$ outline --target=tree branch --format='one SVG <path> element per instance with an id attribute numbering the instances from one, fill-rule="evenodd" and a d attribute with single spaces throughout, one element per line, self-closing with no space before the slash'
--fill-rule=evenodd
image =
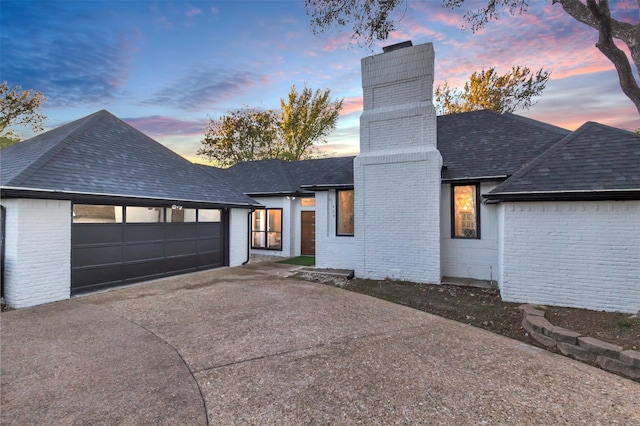
<path id="1" fill-rule="evenodd" d="M 594 18 L 599 24 L 599 38 L 596 46 L 614 65 L 618 74 L 620 85 L 624 93 L 634 104 L 640 114 L 640 87 L 635 79 L 630 63 L 625 53 L 615 45 L 612 35 L 612 21 L 608 4 L 608 0 L 600 0 L 597 4 L 595 0 L 587 0 L 587 7 Z"/>

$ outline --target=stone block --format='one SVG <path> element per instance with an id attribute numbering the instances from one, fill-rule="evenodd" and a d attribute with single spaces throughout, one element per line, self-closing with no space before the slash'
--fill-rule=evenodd
<path id="1" fill-rule="evenodd" d="M 543 334 L 545 329 L 549 330 L 554 326 L 547 321 L 544 317 L 533 315 L 524 315 L 523 320 L 523 327 L 529 331 L 533 331 L 538 333 Z"/>
<path id="2" fill-rule="evenodd" d="M 559 342 L 562 342 L 574 345 L 578 345 L 578 339 L 581 335 L 580 333 L 560 327 L 554 326 L 547 335 L 552 338 Z"/>
<path id="3" fill-rule="evenodd" d="M 557 343 L 555 340 L 541 333 L 539 333 L 535 331 L 529 331 L 531 335 L 534 339 L 548 348 L 552 348 L 556 347 Z"/>
<path id="4" fill-rule="evenodd" d="M 544 311 L 535 308 L 531 305 L 527 304 L 523 304 L 518 307 L 518 308 L 523 314 L 524 315 L 529 315 L 540 316 L 544 317 Z"/>
<path id="5" fill-rule="evenodd" d="M 617 360 L 620 354 L 624 349 L 620 346 L 615 345 L 590 337 L 579 337 L 578 342 L 579 346 L 583 347 L 588 350 L 596 354 L 596 355 L 600 355 Z"/>
<path id="6" fill-rule="evenodd" d="M 596 355 L 585 348 L 567 343 L 562 342 L 558 342 L 557 347 L 563 355 L 571 357 L 583 362 L 594 363 L 596 360 Z"/>
<path id="7" fill-rule="evenodd" d="M 623 362 L 627 364 L 629 364 L 635 367 L 640 368 L 640 353 L 639 351 L 631 350 L 627 350 L 620 352 L 620 356 L 619 359 Z"/>
<path id="8" fill-rule="evenodd" d="M 628 377 L 634 379 L 640 379 L 640 368 L 627 364 L 618 360 L 612 359 L 605 356 L 599 355 L 596 359 L 597 364 L 604 369 L 608 371 Z"/>

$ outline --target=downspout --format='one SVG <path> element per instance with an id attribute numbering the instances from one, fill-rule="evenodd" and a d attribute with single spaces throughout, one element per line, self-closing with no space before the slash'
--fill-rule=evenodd
<path id="1" fill-rule="evenodd" d="M 6 229 L 5 225 L 6 221 L 6 210 L 5 206 L 0 205 L 0 299 L 4 299 L 4 286 L 5 264 L 5 237 Z"/>
<path id="2" fill-rule="evenodd" d="M 249 263 L 250 262 L 250 258 L 251 238 L 251 216 L 254 210 L 251 210 L 248 214 L 247 228 L 248 230 L 247 250 L 247 254 L 246 261 L 242 263 L 243 266 Z"/>

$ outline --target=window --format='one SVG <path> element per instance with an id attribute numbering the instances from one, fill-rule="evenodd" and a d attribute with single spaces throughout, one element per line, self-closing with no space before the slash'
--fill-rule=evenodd
<path id="1" fill-rule="evenodd" d="M 282 250 L 282 209 L 259 209 L 253 212 L 252 225 L 252 248 L 256 248 L 278 250 Z"/>
<path id="2" fill-rule="evenodd" d="M 184 208 L 178 206 L 174 206 L 174 207 L 166 209 L 166 221 L 169 222 L 175 223 L 196 222 L 196 209 L 192 209 Z"/>
<path id="3" fill-rule="evenodd" d="M 73 204 L 73 223 L 122 223 L 122 206 L 98 205 L 91 205 Z"/>
<path id="4" fill-rule="evenodd" d="M 339 190 L 337 193 L 337 215 L 336 213 L 337 223 L 336 232 L 338 236 L 354 236 L 354 190 Z"/>
<path id="5" fill-rule="evenodd" d="M 198 222 L 221 222 L 221 209 L 198 209 Z"/>
<path id="6" fill-rule="evenodd" d="M 480 188 L 477 183 L 472 185 L 452 185 L 452 201 L 451 205 L 452 211 L 452 238 L 471 238 L 480 239 L 480 213 L 478 203 L 480 195 Z"/>
<path id="7" fill-rule="evenodd" d="M 306 198 L 301 198 L 301 206 L 315 206 L 315 198 L 311 197 L 304 197 Z"/>
<path id="8" fill-rule="evenodd" d="M 163 212 L 165 208 L 159 207 L 138 207 L 126 206 L 126 223 L 160 223 L 164 221 Z"/>

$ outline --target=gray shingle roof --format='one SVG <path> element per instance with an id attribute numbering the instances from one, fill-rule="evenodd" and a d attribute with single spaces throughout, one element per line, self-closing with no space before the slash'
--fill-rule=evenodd
<path id="1" fill-rule="evenodd" d="M 571 195 L 571 199 L 611 198 L 612 194 L 628 198 L 640 198 L 640 136 L 631 132 L 592 122 L 588 122 L 553 146 L 488 194 L 487 198 L 506 199 L 515 197 L 520 198 L 550 199 Z"/>
<path id="2" fill-rule="evenodd" d="M 512 175 L 551 146 L 571 132 L 567 130 L 534 120 L 512 114 L 501 114 L 486 110 L 447 115 L 437 117 L 437 145 L 443 158 L 444 169 L 441 176 L 444 180 Z"/>
<path id="3" fill-rule="evenodd" d="M 12 190 L 41 191 L 74 194 L 86 194 L 224 205 L 257 205 L 255 201 L 210 174 L 205 173 L 193 164 L 106 111 L 102 110 L 3 150 L 0 156 L 0 184 L 5 195 Z"/>
<path id="4" fill-rule="evenodd" d="M 276 159 L 253 161 L 238 163 L 228 169 L 220 169 L 203 165 L 208 172 L 217 175 L 222 173 L 230 185 L 246 194 L 255 196 L 279 194 L 286 195 L 298 195 L 311 192 L 305 189 L 306 185 L 329 184 L 353 184 L 353 157 L 330 158 L 296 161 L 288 162 Z"/>

